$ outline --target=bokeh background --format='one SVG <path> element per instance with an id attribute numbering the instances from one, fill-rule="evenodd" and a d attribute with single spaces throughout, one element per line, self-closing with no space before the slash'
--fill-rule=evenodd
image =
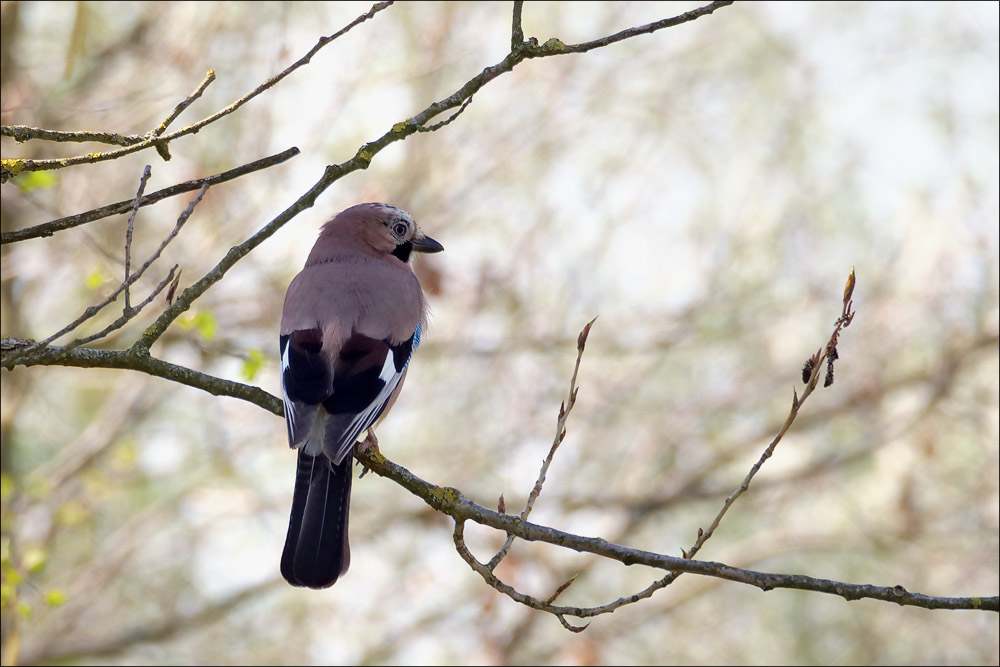
<path id="1" fill-rule="evenodd" d="M 793 428 L 699 556 L 740 567 L 883 585 L 944 597 L 999 594 L 998 354 L 998 24 L 997 3 L 737 3 L 697 21 L 581 55 L 527 61 L 485 87 L 455 123 L 386 148 L 366 171 L 350 174 L 230 272 L 152 350 L 163 359 L 278 393 L 276 331 L 284 289 L 301 266 L 321 222 L 352 203 L 381 200 L 405 208 L 447 249 L 419 266 L 434 316 L 401 399 L 379 431 L 382 452 L 427 480 L 459 488 L 477 502 L 520 510 L 552 438 L 575 358 L 575 335 L 596 315 L 569 429 L 532 518 L 555 527 L 677 556 L 712 519 L 785 418 L 804 360 L 828 339 L 850 268 L 857 269 L 856 319 L 842 337 L 835 385 L 813 395 Z M 38 367 L 2 372 L 3 655 L 5 664 L 998 664 L 997 614 L 916 609 L 804 592 L 769 591 L 692 576 L 575 634 L 488 588 L 454 554 L 450 523 L 401 489 L 374 474 L 355 483 L 352 512 L 353 564 L 347 577 L 325 593 L 292 589 L 277 574 L 296 464 L 281 420 L 253 405 L 125 371 Z M 395 5 L 321 51 L 311 63 L 233 115 L 171 145 L 170 163 L 149 152 L 6 183 L 1 190 L 4 232 L 133 197 L 144 165 L 153 165 L 148 192 L 297 146 L 303 154 L 283 165 L 214 188 L 135 293 L 145 293 L 177 262 L 186 287 L 309 188 L 323 171 L 504 57 L 509 47 L 511 2 L 408 2 Z M 247 2 L 2 3 L 2 124 L 142 134 L 152 128 L 214 68 L 219 78 L 173 127 L 205 117 L 251 90 L 367 9 L 365 3 Z M 44 339 L 115 288 L 123 272 L 124 215 L 2 249 L 2 334 Z M 595 606 L 638 591 L 662 573 L 518 542 L 497 573 L 521 591 L 544 598 L 571 575 L 579 576 L 560 602 Z M 531 2 L 524 5 L 524 35 L 576 43 L 686 11 L 698 3 Z M 136 221 L 135 257 L 152 252 L 191 197 L 181 196 L 141 210 Z M 59 157 L 102 148 L 5 139 L 2 156 Z M 126 347 L 165 305 L 160 301 L 104 346 Z M 471 546 L 487 561 L 503 536 L 469 527 Z M 95 332 L 117 315 L 110 312 L 79 332 Z"/>

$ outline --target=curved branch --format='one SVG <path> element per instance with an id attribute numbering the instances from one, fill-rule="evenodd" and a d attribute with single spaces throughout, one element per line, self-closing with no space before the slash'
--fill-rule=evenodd
<path id="1" fill-rule="evenodd" d="M 556 451 L 564 439 L 567 433 L 566 426 L 570 414 L 575 405 L 579 389 L 577 380 L 583 354 L 590 331 L 597 318 L 596 317 L 586 325 L 578 336 L 577 345 L 577 357 L 571 379 L 567 399 L 560 406 L 555 437 L 547 455 L 543 461 L 539 474 L 522 511 L 519 516 L 522 520 L 526 520 L 542 490 L 546 477 L 547 472 L 553 460 Z M 498 552 L 491 559 L 486 566 L 492 573 L 506 555 L 513 543 L 514 536 L 509 534 Z M 502 505 L 500 511 L 505 512 Z"/>
<path id="2" fill-rule="evenodd" d="M 734 0 L 718 0 L 709 4 L 671 18 L 664 19 L 641 26 L 629 28 L 608 36 L 582 43 L 569 45 L 564 44 L 556 38 L 551 39 L 541 46 L 525 45 L 528 50 L 533 52 L 538 51 L 538 55 L 528 55 L 534 57 L 575 53 L 582 53 L 641 35 L 648 34 L 666 28 L 671 27 L 695 20 L 703 16 L 713 13 L 716 9 L 733 4 Z"/>
<path id="3" fill-rule="evenodd" d="M 873 599 L 929 609 L 955 609 L 1000 611 L 1000 596 L 964 597 L 937 597 L 909 592 L 901 586 L 879 586 L 847 583 L 801 575 L 776 574 L 736 568 L 717 562 L 688 559 L 635 549 L 596 538 L 580 536 L 522 520 L 517 516 L 492 511 L 469 500 L 458 489 L 437 486 L 421 479 L 406 469 L 392 462 L 372 447 L 365 452 L 355 454 L 359 461 L 374 472 L 395 482 L 426 502 L 432 508 L 453 518 L 456 522 L 471 521 L 508 533 L 525 540 L 542 542 L 618 561 L 625 565 L 639 564 L 664 570 L 709 576 L 754 586 L 766 591 L 781 588 L 813 591 L 840 596 L 846 600 Z M 545 611 L 584 618 L 603 613 L 586 608 L 562 606 L 551 606 Z M 534 600 L 540 605 L 545 605 L 541 600 Z"/>
<path id="4" fill-rule="evenodd" d="M 526 59 L 560 55 L 574 49 L 580 52 L 697 19 L 729 4 L 733 0 L 719 0 L 696 10 L 579 45 L 567 47 L 558 40 L 551 40 L 540 47 L 534 41 L 523 44 L 513 50 L 498 64 L 485 69 L 450 96 L 432 104 L 407 121 L 398 123 L 382 136 L 361 146 L 353 158 L 341 164 L 329 165 L 320 179 L 296 201 L 243 243 L 232 248 L 215 267 L 181 293 L 173 304 L 167 308 L 136 342 L 132 349 L 135 353 L 145 354 L 177 317 L 190 308 L 192 303 L 223 277 L 230 268 L 300 212 L 312 206 L 320 194 L 345 175 L 368 167 L 376 154 L 389 145 L 420 131 L 432 131 L 446 125 L 451 120 L 426 128 L 426 123 L 448 109 L 466 106 L 472 95 L 488 83 Z M 212 116 L 212 120 L 233 110 L 309 61 L 319 49 L 392 3 L 384 2 L 373 5 L 372 9 L 332 36 L 322 38 L 304 57 L 231 106 Z M 199 129 L 210 120 L 188 127 Z M 175 134 L 160 138 L 165 141 L 180 135 Z"/>
<path id="5" fill-rule="evenodd" d="M 60 366 L 133 370 L 169 380 L 202 390 L 217 396 L 228 396 L 245 400 L 279 416 L 283 416 L 283 405 L 280 399 L 257 387 L 227 380 L 164 361 L 151 355 L 146 351 L 134 348 L 127 350 L 100 350 L 88 348 L 70 348 L 55 346 L 42 346 L 17 364 L 25 366 Z M 0 346 L 4 356 L 3 367 L 12 368 L 7 363 L 8 352 L 15 353 L 19 350 L 37 344 L 31 341 L 4 337 Z"/>
<path id="6" fill-rule="evenodd" d="M 278 153 L 214 175 L 173 185 L 142 197 L 139 201 L 139 207 L 147 206 L 167 198 L 199 189 L 204 186 L 210 186 L 222 183 L 250 173 L 274 166 L 298 155 L 300 151 L 296 146 Z M 41 237 L 48 237 L 59 231 L 76 227 L 103 218 L 128 212 L 134 204 L 136 198 L 132 198 L 81 213 L 37 225 L 0 234 L 0 245 Z"/>
<path id="7" fill-rule="evenodd" d="M 146 136 L 136 135 L 124 135 L 115 133 L 84 131 L 58 131 L 19 125 L 0 127 L 0 132 L 4 136 L 12 137 L 16 142 L 21 143 L 34 139 L 58 142 L 77 142 L 81 143 L 92 142 L 123 146 L 129 146 L 143 142 L 152 137 L 161 135 L 170 123 L 174 120 L 192 103 L 200 97 L 209 84 L 215 80 L 216 76 L 214 71 L 210 70 L 202 82 L 191 95 L 176 105 L 174 109 L 160 125 Z"/>
<path id="8" fill-rule="evenodd" d="M 1000 597 L 945 598 L 910 593 L 901 586 L 888 587 L 851 584 L 799 575 L 773 574 L 735 568 L 719 563 L 692 560 L 694 556 L 711 536 L 732 504 L 747 490 L 754 477 L 790 428 L 805 401 L 816 388 L 822 363 L 826 360 L 828 384 L 832 382 L 833 364 L 836 359 L 839 335 L 854 319 L 852 296 L 856 282 L 853 268 L 844 291 L 842 312 L 826 345 L 813 355 L 803 379 L 807 386 L 801 398 L 794 392 L 792 407 L 784 424 L 736 491 L 729 495 L 708 530 L 699 529 L 696 544 L 680 558 L 638 550 L 597 538 L 588 538 L 529 523 L 526 518 L 543 482 L 548 463 L 565 434 L 565 421 L 577 395 L 576 379 L 587 336 L 593 321 L 584 328 L 578 340 L 578 353 L 567 403 L 561 407 L 555 440 L 527 504 L 520 516 L 507 515 L 501 505 L 501 512 L 494 512 L 465 499 L 457 489 L 436 487 L 420 479 L 371 450 L 357 455 L 362 463 L 379 474 L 391 478 L 428 503 L 431 507 L 455 519 L 453 539 L 457 552 L 487 584 L 516 601 L 534 609 L 554 614 L 567 629 L 577 632 L 583 629 L 569 624 L 564 616 L 586 618 L 612 612 L 618 608 L 647 598 L 657 591 L 671 584 L 683 573 L 687 572 L 745 583 L 762 589 L 793 588 L 838 595 L 848 600 L 868 598 L 933 609 L 982 609 L 1000 612 Z M 637 593 L 604 605 L 584 608 L 557 606 L 552 603 L 573 581 L 566 582 L 546 601 L 519 592 L 496 577 L 493 571 L 515 537 L 548 543 L 617 560 L 627 565 L 642 564 L 668 571 L 667 575 Z M 489 563 L 481 563 L 469 550 L 464 541 L 464 523 L 467 519 L 501 530 L 508 535 L 503 547 Z"/>
<path id="9" fill-rule="evenodd" d="M 141 277 L 159 257 L 168 244 L 175 238 L 192 214 L 195 206 L 199 203 L 207 190 L 208 186 L 204 185 L 196 196 L 178 218 L 174 228 L 147 260 L 135 273 L 127 276 L 123 283 L 101 302 L 86 309 L 82 315 L 59 331 L 42 341 L 28 345 L 4 356 L 2 362 L 3 366 L 9 369 L 19 364 L 27 356 L 80 326 L 84 322 L 97 314 L 105 307 L 116 300 L 118 296 Z M 126 296 L 126 305 L 123 313 L 124 321 L 120 320 L 104 331 L 109 333 L 123 325 L 151 301 L 153 297 L 148 298 L 138 310 L 131 307 Z M 92 336 L 69 344 L 65 349 L 71 349 L 87 342 L 92 342 L 96 338 Z M 173 276 L 176 265 L 170 272 L 168 278 L 162 281 L 156 289 L 157 294 Z"/>
<path id="10" fill-rule="evenodd" d="M 510 71 L 519 63 L 528 58 L 536 58 L 564 54 L 566 48 L 560 41 L 558 47 L 548 44 L 541 46 L 526 44 L 512 51 L 499 63 L 486 69 L 463 85 L 453 94 L 430 105 L 408 120 L 396 124 L 382 136 L 361 146 L 353 158 L 342 163 L 327 166 L 321 178 L 301 197 L 242 244 L 233 247 L 219 263 L 201 279 L 188 287 L 145 333 L 136 344 L 147 350 L 166 330 L 177 317 L 190 307 L 191 303 L 222 278 L 234 264 L 272 235 L 296 215 L 314 204 L 319 195 L 341 178 L 355 171 L 367 168 L 376 154 L 391 144 L 403 140 L 416 132 L 437 130 L 448 123 L 440 123 L 432 127 L 426 127 L 426 123 L 448 109 L 463 106 L 481 88 L 499 76 Z M 627 38 L 692 21 L 732 2 L 732 0 L 720 0 L 693 11 L 580 45 L 585 51 L 602 45 L 597 42 L 613 43 Z M 283 75 L 308 61 L 314 51 L 324 44 L 322 40 L 307 56 L 285 71 Z M 377 4 L 370 13 L 385 7 Z M 330 39 L 344 33 L 345 29 Z"/>
<path id="11" fill-rule="evenodd" d="M 87 131 L 59 131 L 20 125 L 0 126 L 0 134 L 12 138 L 19 143 L 37 139 L 55 142 L 76 142 L 81 143 L 92 142 L 123 146 L 129 146 L 145 141 L 146 137 L 135 135 L 125 135 L 114 133 Z"/>
<path id="12" fill-rule="evenodd" d="M 310 62 L 311 58 L 322 48 L 355 27 L 371 18 L 377 13 L 390 6 L 393 1 L 375 3 L 368 11 L 334 34 L 322 37 L 304 56 L 277 75 L 269 79 L 255 89 L 209 117 L 167 135 L 157 135 L 166 127 L 166 123 L 172 121 L 176 116 L 172 114 L 152 132 L 150 138 L 117 150 L 71 157 L 41 160 L 21 159 L 3 159 L 2 164 L 2 180 L 26 171 L 53 170 L 83 164 L 90 164 L 115 159 L 153 146 L 160 150 L 174 139 L 196 133 L 206 126 L 234 112 L 255 97 L 269 89 L 300 67 Z M 199 90 L 214 79 L 214 73 L 210 71 Z"/>

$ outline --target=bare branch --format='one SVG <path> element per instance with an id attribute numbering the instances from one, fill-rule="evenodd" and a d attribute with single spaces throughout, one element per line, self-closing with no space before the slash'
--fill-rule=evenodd
<path id="1" fill-rule="evenodd" d="M 124 135 L 113 133 L 82 131 L 57 131 L 25 126 L 4 126 L 0 127 L 3 136 L 9 136 L 19 143 L 35 139 L 46 140 L 56 142 L 93 142 L 124 146 L 129 146 L 144 142 L 150 138 L 160 136 L 171 122 L 193 102 L 198 99 L 207 87 L 215 78 L 215 70 L 210 70 L 203 81 L 194 92 L 176 106 L 169 116 L 152 131 L 145 136 L 135 135 Z"/>
<path id="2" fill-rule="evenodd" d="M 148 138 L 137 135 L 123 135 L 115 133 L 84 131 L 57 131 L 20 125 L 4 126 L 0 127 L 1 135 L 12 137 L 16 142 L 21 143 L 36 139 L 57 142 L 76 142 L 80 143 L 93 142 L 124 146 L 128 146 L 143 142 Z"/>
<path id="3" fill-rule="evenodd" d="M 209 70 L 203 80 L 195 90 L 184 100 L 177 104 L 173 110 L 154 130 L 149 133 L 149 137 L 157 137 L 162 135 L 170 124 L 191 104 L 199 98 L 207 88 L 216 78 L 216 74 L 214 70 Z"/>
<path id="4" fill-rule="evenodd" d="M 699 528 L 697 539 L 691 549 L 685 552 L 685 557 L 693 558 L 718 527 L 731 506 L 748 489 L 751 482 L 766 460 L 771 457 L 775 449 L 795 420 L 801 407 L 815 388 L 819 377 L 819 370 L 824 359 L 830 359 L 830 375 L 832 384 L 832 365 L 840 332 L 853 320 L 854 315 L 851 298 L 855 285 L 855 273 L 853 267 L 844 294 L 842 314 L 835 324 L 835 328 L 826 346 L 811 359 L 812 370 L 807 382 L 807 386 L 801 397 L 793 390 L 792 406 L 784 423 L 748 473 L 739 487 L 724 500 L 723 506 L 706 531 Z"/>
<path id="5" fill-rule="evenodd" d="M 222 183 L 256 171 L 262 170 L 281 163 L 300 154 L 300 149 L 293 147 L 280 153 L 257 160 L 218 174 L 173 185 L 141 198 L 140 207 L 149 205 L 170 197 L 196 190 L 206 185 L 210 186 Z M 130 210 L 134 200 L 129 199 L 71 216 L 30 227 L 0 234 L 0 244 L 4 244 L 22 241 L 34 238 L 51 236 L 57 232 L 110 216 L 124 213 Z"/>
<path id="6" fill-rule="evenodd" d="M 86 368 L 101 368 L 137 371 L 199 389 L 216 396 L 229 396 L 250 402 L 278 416 L 283 416 L 283 405 L 280 399 L 257 387 L 229 381 L 161 360 L 144 351 L 133 348 L 128 350 L 99 350 L 83 347 L 72 349 L 66 347 L 48 346 L 39 348 L 37 343 L 5 337 L 0 344 L 0 350 L 14 352 L 31 346 L 34 352 L 18 363 L 25 366 L 62 366 Z M 2 367 L 9 368 L 14 367 L 4 358 Z"/>
<path id="7" fill-rule="evenodd" d="M 516 0 L 513 4 L 512 26 L 511 43 L 511 51 L 517 50 L 522 44 L 524 40 L 522 25 L 522 16 L 523 0 Z"/>
<path id="8" fill-rule="evenodd" d="M 521 520 L 526 520 L 532 509 L 535 501 L 540 494 L 555 453 L 566 436 L 566 426 L 570 413 L 575 405 L 578 391 L 577 379 L 587 339 L 591 328 L 597 317 L 587 323 L 579 335 L 577 344 L 578 352 L 573 372 L 571 377 L 569 391 L 566 401 L 561 404 L 557 420 L 556 433 L 549 451 L 543 462 L 535 483 L 529 495 L 524 508 L 520 514 Z M 514 540 L 514 535 L 508 535 L 503 545 L 496 555 L 491 559 L 487 567 L 492 572 L 507 554 Z"/>
<path id="9" fill-rule="evenodd" d="M 179 276 L 178 265 L 174 265 L 168 272 L 167 276 L 154 288 L 144 301 L 135 307 L 126 309 L 120 317 L 99 332 L 87 337 L 75 340 L 65 346 L 65 350 L 76 348 L 104 338 L 113 332 L 121 328 L 137 315 L 156 298 L 159 293 L 168 285 L 176 281 Z"/>
<path id="10" fill-rule="evenodd" d="M 682 558 L 640 550 L 608 542 L 600 538 L 583 537 L 525 521 L 517 517 L 494 512 L 465 498 L 457 489 L 430 484 L 389 460 L 372 448 L 365 452 L 356 451 L 356 455 L 363 464 L 377 474 L 391 479 L 422 499 L 434 509 L 450 516 L 456 520 L 456 532 L 461 535 L 458 525 L 469 520 L 512 534 L 524 540 L 543 542 L 574 550 L 593 554 L 629 565 L 640 564 L 673 572 L 684 572 L 709 576 L 754 586 L 766 591 L 781 588 L 806 590 L 836 595 L 846 600 L 873 599 L 929 609 L 955 609 L 1000 611 L 1000 596 L 962 597 L 937 597 L 909 592 L 901 586 L 878 586 L 847 583 L 798 575 L 773 574 L 731 567 L 721 563 Z M 591 608 L 549 606 L 543 610 L 551 613 L 586 618 L 606 612 L 613 605 Z M 494 576 L 480 563 L 474 570 L 485 578 Z M 540 609 L 546 605 L 543 601 L 531 598 L 525 604 Z M 635 600 L 634 595 L 611 604 L 620 606 Z"/>
<path id="11" fill-rule="evenodd" d="M 151 174 L 151 165 L 146 165 L 144 169 L 136 196 L 133 203 L 132 209 L 127 221 L 125 247 L 124 251 L 125 255 L 125 259 L 124 280 L 127 281 L 131 272 L 131 249 L 133 233 L 134 221 L 143 194 L 148 180 Z M 130 292 L 128 287 L 126 286 L 124 294 L 124 308 L 123 312 L 127 313 L 131 308 Z"/>
<path id="12" fill-rule="evenodd" d="M 109 304 L 114 302 L 121 293 L 140 278 L 151 265 L 155 262 L 166 247 L 175 237 L 193 212 L 194 208 L 207 190 L 208 186 L 203 187 L 178 219 L 174 229 L 162 242 L 142 266 L 133 274 L 127 276 L 123 283 L 101 302 L 87 308 L 81 316 L 59 331 L 42 341 L 24 347 L 3 358 L 2 366 L 9 369 L 21 363 L 29 364 L 25 361 L 27 356 L 43 348 L 55 340 L 78 327 L 84 322 L 94 316 Z M 126 309 L 124 315 L 129 319 L 137 314 L 130 309 Z M 152 300 L 148 299 L 143 305 Z"/>
<path id="13" fill-rule="evenodd" d="M 688 22 L 712 13 L 719 8 L 733 4 L 734 0 L 718 0 L 709 4 L 674 17 L 627 29 L 605 37 L 582 43 L 569 45 L 563 44 L 560 40 L 553 38 L 540 46 L 530 50 L 539 52 L 528 57 L 534 57 L 575 53 L 582 53 L 641 35 L 647 34 Z"/>
<path id="14" fill-rule="evenodd" d="M 454 121 L 472 102 L 473 98 L 470 96 L 462 105 L 461 107 L 445 120 L 430 126 L 424 127 L 419 127 L 417 131 L 420 132 L 433 132 L 438 130 Z"/>
<path id="15" fill-rule="evenodd" d="M 269 89 L 300 67 L 308 63 L 316 52 L 354 27 L 373 17 L 377 13 L 391 5 L 392 1 L 375 3 L 369 11 L 362 15 L 333 35 L 322 37 L 307 54 L 277 75 L 269 79 L 255 89 L 219 111 L 204 119 L 168 135 L 155 136 L 143 141 L 118 150 L 72 157 L 43 160 L 17 159 L 3 159 L 3 179 L 27 171 L 52 170 L 116 159 L 125 155 L 154 146 L 167 144 L 174 139 L 196 133 L 204 127 L 237 110 L 253 98 Z"/>

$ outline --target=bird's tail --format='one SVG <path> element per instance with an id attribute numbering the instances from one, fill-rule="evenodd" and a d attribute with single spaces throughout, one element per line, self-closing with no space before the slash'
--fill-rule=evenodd
<path id="1" fill-rule="evenodd" d="M 280 566 L 283 577 L 292 585 L 319 589 L 331 586 L 348 568 L 350 561 L 348 534 L 348 518 L 352 478 L 353 457 L 348 454 L 340 464 L 334 464 L 322 453 L 314 457 L 299 449 L 296 479 L 288 531 Z"/>

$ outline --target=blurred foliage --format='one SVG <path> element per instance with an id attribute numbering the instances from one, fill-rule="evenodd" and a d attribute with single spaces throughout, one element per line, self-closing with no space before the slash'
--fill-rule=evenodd
<path id="1" fill-rule="evenodd" d="M 177 323 L 178 327 L 185 331 L 195 330 L 205 341 L 211 341 L 215 335 L 218 327 L 217 321 L 213 314 L 209 311 L 200 311 L 193 314 L 186 314 L 177 319 Z"/>
<path id="2" fill-rule="evenodd" d="M 29 172 L 16 179 L 14 182 L 21 191 L 27 193 L 37 189 L 42 189 L 52 187 L 57 181 L 57 177 L 52 172 L 44 171 L 38 172 Z"/>
<path id="3" fill-rule="evenodd" d="M 257 374 L 262 368 L 266 361 L 266 356 L 260 349 L 251 349 L 247 351 L 247 357 L 244 361 L 241 373 L 243 379 L 247 381 L 253 381 Z"/>
<path id="4" fill-rule="evenodd" d="M 836 384 L 818 393 L 699 557 L 742 567 L 905 588 L 931 595 L 996 595 L 1000 586 L 998 287 L 998 9 L 995 3 L 739 3 L 691 23 L 581 55 L 530 61 L 487 85 L 455 123 L 388 148 L 238 264 L 153 349 L 166 360 L 278 393 L 276 332 L 283 296 L 325 219 L 355 202 L 384 201 L 406 208 L 447 250 L 419 266 L 435 314 L 398 405 L 379 431 L 381 451 L 427 480 L 456 487 L 488 507 L 503 493 L 508 512 L 519 512 L 551 440 L 583 325 L 599 314 L 582 364 L 579 401 L 532 518 L 539 523 L 676 555 L 715 514 L 784 419 L 804 361 L 823 343 L 839 311 L 844 278 L 855 265 L 857 319 L 841 339 Z M 293 590 L 277 574 L 296 464 L 280 420 L 249 404 L 126 372 L 37 367 L 2 373 L 2 664 L 669 664 L 997 664 L 1000 625 L 995 614 L 929 611 L 792 591 L 769 592 L 688 575 L 652 598 L 596 620 L 579 636 L 487 588 L 453 553 L 449 524 L 400 489 L 371 475 L 354 484 L 351 572 L 329 592 Z M 303 154 L 280 166 L 215 187 L 135 292 L 143 294 L 180 263 L 183 289 L 298 197 L 333 164 L 502 58 L 509 48 L 510 3 L 417 2 L 396 4 L 320 52 L 310 64 L 230 117 L 173 143 L 169 163 L 149 152 L 45 175 L 21 174 L 1 189 L 3 232 L 131 198 L 145 164 L 153 165 L 147 192 L 236 166 L 295 145 Z M 369 8 L 363 2 L 4 3 L 0 44 L 3 124 L 135 134 L 152 129 L 214 68 L 219 78 L 177 123 L 206 117 L 257 86 Z M 122 273 L 126 215 L 2 248 L 2 334 L 43 339 L 111 290 Z M 542 599 L 576 573 L 563 604 L 601 604 L 641 589 L 658 573 L 518 542 L 496 574 Z M 524 5 L 524 36 L 576 43 L 686 11 L 696 3 L 533 2 Z M 133 258 L 153 251 L 191 198 L 187 195 L 144 208 L 136 218 Z M 53 158 L 100 150 L 99 146 L 4 139 L 3 157 Z M 104 345 L 127 346 L 165 305 L 161 300 Z M 469 527 L 469 543 L 485 561 L 503 537 Z M 92 334 L 118 316 L 112 311 L 84 327 Z"/>

